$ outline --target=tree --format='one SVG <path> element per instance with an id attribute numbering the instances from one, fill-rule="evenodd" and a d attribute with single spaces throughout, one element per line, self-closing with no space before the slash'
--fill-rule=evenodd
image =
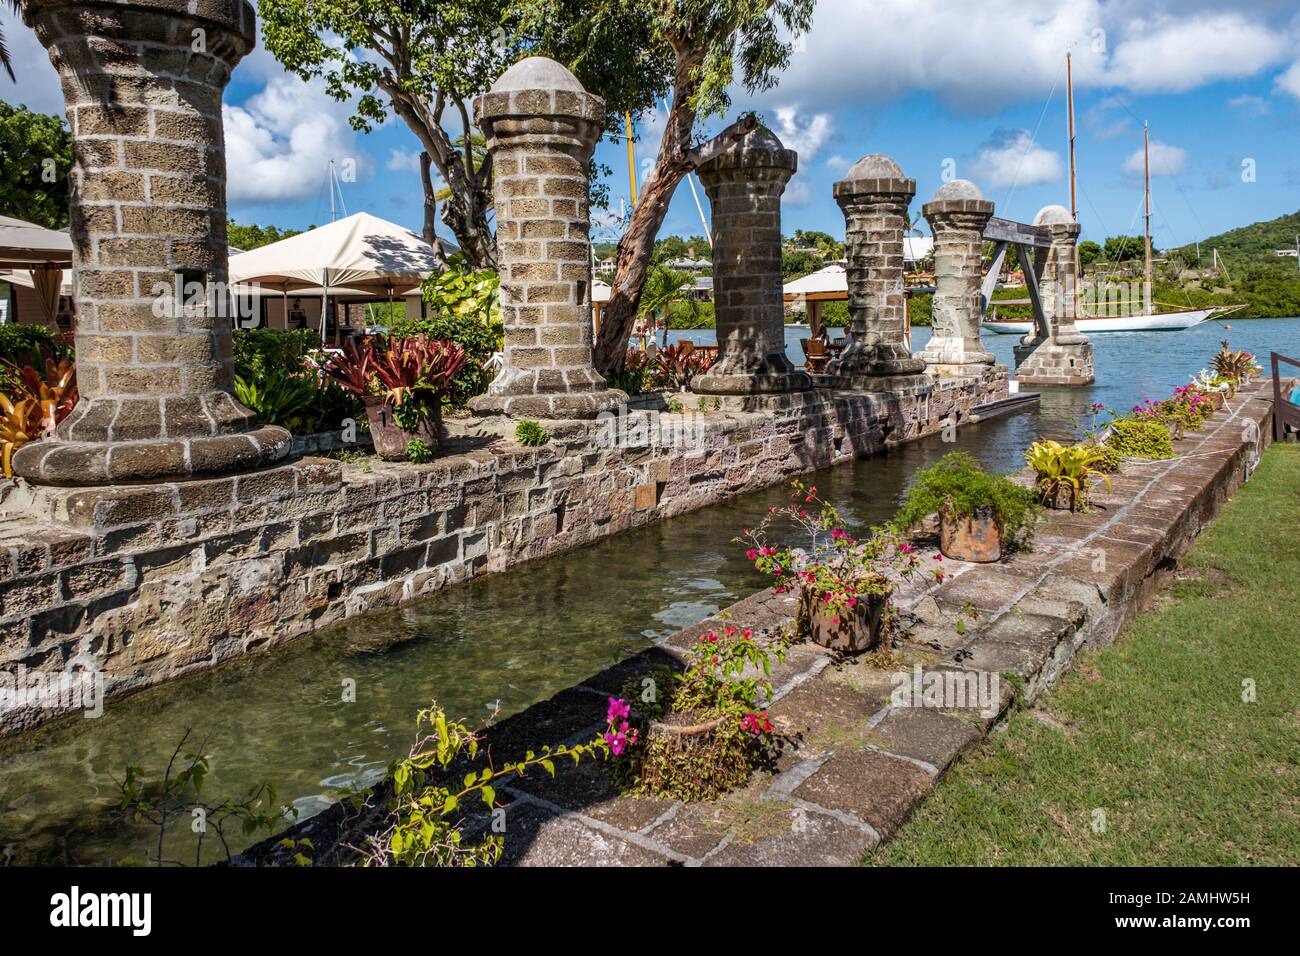
<path id="1" fill-rule="evenodd" d="M 1103 249 L 1103 258 L 1111 262 L 1121 262 L 1144 257 L 1145 239 L 1141 236 L 1135 236 L 1121 235 L 1106 238 Z M 1152 249 L 1153 255 L 1157 250 L 1153 244 Z"/>
<path id="2" fill-rule="evenodd" d="M 277 226 L 243 225 L 228 219 L 227 232 L 228 242 L 231 247 L 245 252 L 301 234 L 301 231 L 289 229 L 281 230 Z M 312 225 L 309 229 L 317 228 Z"/>
<path id="3" fill-rule="evenodd" d="M 1102 254 L 1102 247 L 1094 241 L 1090 240 L 1079 243 L 1078 249 L 1079 259 L 1082 266 L 1087 267 L 1092 265 Z"/>
<path id="4" fill-rule="evenodd" d="M 463 0 L 454 4 L 423 0 L 261 0 L 259 7 L 266 47 L 287 69 L 305 79 L 323 77 L 329 93 L 340 100 L 357 97 L 352 127 L 367 132 L 387 119 L 390 110 L 406 123 L 451 191 L 441 216 L 475 267 L 494 265 L 495 251 L 489 220 L 490 165 L 475 169 L 469 144 L 457 150 L 453 126 L 463 132 L 471 129 L 470 101 L 508 67 L 513 50 L 500 39 L 499 27 L 506 10 L 506 0 Z M 426 189 L 425 204 L 433 200 Z"/>
<path id="5" fill-rule="evenodd" d="M 436 168 L 448 191 L 441 215 L 473 268 L 494 267 L 497 258 L 491 223 L 491 161 L 476 163 L 471 112 L 473 98 L 486 90 L 521 54 L 548 54 L 568 66 L 591 92 L 604 96 L 611 115 L 651 105 L 663 84 L 664 66 L 647 47 L 649 12 L 623 9 L 613 0 L 312 0 L 260 0 L 265 45 L 287 69 L 304 78 L 323 77 L 331 94 L 340 100 L 357 97 L 352 127 L 366 132 L 393 113 L 402 119 L 421 144 L 427 239 L 431 244 L 435 190 L 429 167 Z"/>
<path id="6" fill-rule="evenodd" d="M 0 30 L 0 66 L 3 66 L 11 81 L 16 82 L 16 78 L 12 68 L 9 55 L 2 30 Z M 11 8 L 16 15 L 20 13 L 19 0 L 9 0 L 9 4 Z"/>
<path id="7" fill-rule="evenodd" d="M 69 193 L 68 174 L 73 162 L 71 136 L 63 117 L 30 112 L 25 106 L 16 106 L 0 101 L 0 212 L 54 229 L 67 227 L 69 220 Z"/>
<path id="8" fill-rule="evenodd" d="M 619 373 L 626 358 L 626 349 L 654 251 L 654 243 L 677 185 L 696 166 L 697 124 L 703 118 L 723 114 L 730 104 L 728 89 L 737 77 L 751 93 L 775 86 L 775 74 L 787 65 L 794 45 L 790 42 L 808 29 L 816 0 L 642 0 L 629 8 L 653 12 L 653 37 L 672 51 L 672 102 L 654 166 L 643 184 L 627 230 L 619 244 L 616 271 L 595 352 L 595 364 L 602 373 Z M 782 39 L 782 27 L 789 39 Z"/>

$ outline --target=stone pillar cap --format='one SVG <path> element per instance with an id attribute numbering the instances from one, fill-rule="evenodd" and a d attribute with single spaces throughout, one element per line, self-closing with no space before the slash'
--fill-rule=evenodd
<path id="1" fill-rule="evenodd" d="M 777 136 L 769 129 L 760 125 L 751 130 L 720 153 L 697 167 L 697 173 L 706 174 L 713 170 L 742 167 L 771 167 L 790 170 L 792 174 L 797 168 L 798 153 L 793 150 L 786 149 Z"/>
<path id="2" fill-rule="evenodd" d="M 852 166 L 844 179 L 834 183 L 833 190 L 835 197 L 877 193 L 895 194 L 909 198 L 915 195 L 916 184 L 914 179 L 906 176 L 896 162 L 884 154 L 870 154 L 863 157 Z"/>
<path id="3" fill-rule="evenodd" d="M 932 200 L 924 205 L 922 211 L 927 218 L 936 214 L 965 213 L 991 216 L 994 208 L 994 202 L 985 199 L 977 186 L 969 180 L 957 179 L 945 183 L 937 190 Z"/>
<path id="4" fill-rule="evenodd" d="M 587 92 L 573 73 L 556 61 L 542 56 L 532 56 L 519 61 L 503 73 L 488 91 L 475 100 L 475 119 L 480 122 L 507 117 L 570 117 L 602 124 L 606 115 L 604 99 Z"/>
<path id="5" fill-rule="evenodd" d="M 1069 211 L 1060 205 L 1053 204 L 1044 207 L 1038 212 L 1034 220 L 1033 225 L 1062 225 L 1073 224 L 1073 219 Z"/>
<path id="6" fill-rule="evenodd" d="M 49 15 L 59 8 L 80 7 L 99 7 L 114 10 L 136 10 L 159 13 L 185 20 L 209 21 L 244 39 L 250 49 L 256 44 L 256 12 L 249 0 L 126 0 L 43 0 L 38 11 L 34 3 L 23 10 L 23 17 L 29 26 L 34 26 L 38 13 L 44 17 L 44 22 L 49 23 Z M 184 39 L 186 46 L 190 42 L 188 36 Z"/>

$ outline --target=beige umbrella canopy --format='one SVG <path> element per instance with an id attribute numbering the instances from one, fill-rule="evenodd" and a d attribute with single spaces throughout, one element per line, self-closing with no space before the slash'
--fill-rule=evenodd
<path id="1" fill-rule="evenodd" d="M 31 268 L 35 266 L 70 267 L 72 263 L 72 243 L 68 233 L 49 229 L 18 219 L 0 215 L 0 268 Z"/>
<path id="2" fill-rule="evenodd" d="M 419 236 L 403 227 L 363 212 L 231 258 L 229 272 L 230 283 L 252 283 L 294 289 L 346 287 L 381 294 L 391 294 L 418 284 L 439 265 L 433 249 Z"/>
<path id="3" fill-rule="evenodd" d="M 283 293 L 320 289 L 323 315 L 327 314 L 329 296 L 354 298 L 357 294 L 396 297 L 401 291 L 420 283 L 440 265 L 432 247 L 409 229 L 362 212 L 321 227 L 230 258 L 229 279 L 232 284 L 258 284 Z M 352 296 L 337 291 L 345 288 Z M 327 323 L 322 322 L 322 338 Z"/>

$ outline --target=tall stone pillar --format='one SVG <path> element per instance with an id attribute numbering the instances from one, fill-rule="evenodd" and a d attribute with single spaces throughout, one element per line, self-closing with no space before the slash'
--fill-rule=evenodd
<path id="1" fill-rule="evenodd" d="M 588 164 L 604 118 L 604 100 L 587 93 L 573 74 L 560 64 L 543 57 L 531 57 L 514 64 L 476 103 L 476 118 L 492 154 L 501 302 L 505 339 L 503 366 L 486 393 L 471 400 L 471 408 L 479 414 L 544 419 L 589 419 L 626 401 L 625 393 L 609 388 L 592 364 L 591 266 L 588 201 Z"/>
<path id="2" fill-rule="evenodd" d="M 984 199 L 976 186 L 967 180 L 954 180 L 941 186 L 931 201 L 923 206 L 923 213 L 930 225 L 934 238 L 936 290 L 933 300 L 932 337 L 919 357 L 926 362 L 928 373 L 943 376 L 977 376 L 996 362 L 995 356 L 983 347 L 980 337 L 982 266 L 982 233 L 994 210 L 994 203 Z"/>
<path id="3" fill-rule="evenodd" d="M 834 195 L 846 218 L 847 276 L 852 341 L 839 359 L 827 366 L 838 387 L 911 392 L 932 385 L 923 360 L 912 357 L 906 343 L 903 242 L 908 206 L 915 193 L 915 180 L 905 177 L 900 167 L 886 155 L 874 154 L 862 158 L 850 169 L 845 179 L 834 184 Z"/>
<path id="4" fill-rule="evenodd" d="M 169 480 L 223 473 L 270 463 L 288 454 L 291 436 L 281 427 L 257 427 L 253 413 L 236 403 L 232 390 L 232 318 L 227 308 L 226 202 L 222 99 L 232 68 L 255 44 L 255 11 L 245 0 L 97 0 L 51 0 L 26 5 L 25 13 L 59 73 L 73 135 L 71 228 L 77 321 L 76 340 L 80 402 L 51 438 L 22 447 L 13 458 L 14 471 L 34 482 L 57 485 L 90 485 Z M 178 279 L 190 292 L 173 301 Z"/>
<path id="5" fill-rule="evenodd" d="M 1081 228 L 1072 218 L 1068 210 L 1057 204 L 1041 209 L 1034 221 L 1034 225 L 1046 227 L 1051 239 L 1051 247 L 1038 253 L 1044 258 L 1039 281 L 1039 295 L 1049 332 L 1044 338 L 1037 326 L 1015 346 L 1016 379 L 1023 384 L 1046 385 L 1086 385 L 1095 382 L 1092 345 L 1075 325 L 1077 314 L 1077 279 L 1075 247 Z"/>
<path id="6" fill-rule="evenodd" d="M 781 195 L 797 167 L 797 153 L 785 149 L 774 133 L 757 126 L 725 151 L 699 166 L 697 173 L 708 194 L 712 210 L 715 313 L 719 351 L 717 360 L 707 373 L 692 379 L 693 392 L 738 395 L 806 390 L 812 386 L 808 376 L 796 370 L 785 353 L 780 210 Z"/>

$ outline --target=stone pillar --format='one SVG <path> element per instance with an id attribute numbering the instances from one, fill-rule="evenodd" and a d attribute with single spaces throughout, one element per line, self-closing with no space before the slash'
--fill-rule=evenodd
<path id="1" fill-rule="evenodd" d="M 485 394 L 471 400 L 471 408 L 479 414 L 555 420 L 589 419 L 626 401 L 625 393 L 609 388 L 592 364 L 591 264 L 588 203 L 588 166 L 604 117 L 604 100 L 587 93 L 575 77 L 559 63 L 543 57 L 531 57 L 514 64 L 476 103 L 476 118 L 492 155 L 500 290 L 505 339 L 503 366 Z"/>
<path id="2" fill-rule="evenodd" d="M 74 154 L 71 207 L 79 403 L 52 438 L 22 447 L 13 458 L 14 470 L 32 482 L 57 485 L 92 485 L 181 479 L 256 467 L 285 457 L 291 445 L 287 430 L 256 425 L 254 415 L 235 401 L 232 390 L 232 318 L 228 309 L 224 140 L 221 114 L 223 90 L 235 65 L 255 44 L 255 10 L 244 0 L 51 1 L 27 5 L 25 14 L 59 73 L 72 130 Z M 170 294 L 180 277 L 201 291 L 193 305 L 174 303 Z"/>
<path id="3" fill-rule="evenodd" d="M 726 150 L 698 167 L 697 173 L 708 194 L 712 210 L 714 285 L 718 359 L 708 372 L 693 379 L 692 392 L 735 395 L 800 391 L 811 387 L 809 376 L 796 370 L 785 352 L 780 211 L 781 195 L 797 167 L 797 153 L 784 147 L 774 134 L 758 126 Z"/>
<path id="4" fill-rule="evenodd" d="M 934 238 L 936 289 L 933 299 L 932 337 L 918 357 L 926 361 L 928 373 L 943 376 L 977 376 L 996 362 L 995 356 L 983 347 L 980 336 L 983 231 L 994 210 L 994 203 L 984 199 L 976 186 L 967 180 L 953 180 L 940 187 L 932 201 L 923 206 L 923 213 L 930 225 Z"/>
<path id="5" fill-rule="evenodd" d="M 914 391 L 934 384 L 925 373 L 925 361 L 912 357 L 906 343 L 903 246 L 907 208 L 915 192 L 915 180 L 904 176 L 899 166 L 887 156 L 874 154 L 862 158 L 850 169 L 845 179 L 834 184 L 834 195 L 846 218 L 847 276 L 852 341 L 841 357 L 827 367 L 838 387 L 874 390 Z"/>
<path id="6" fill-rule="evenodd" d="M 1066 209 L 1057 204 L 1041 209 L 1033 224 L 1047 228 L 1051 238 L 1051 248 L 1038 251 L 1043 260 L 1039 285 L 1040 299 L 1049 330 L 1048 337 L 1042 337 L 1037 326 L 1014 348 L 1017 380 L 1023 384 L 1044 385 L 1088 385 L 1095 381 L 1091 342 L 1077 330 L 1077 280 L 1075 246 L 1081 229 Z"/>

